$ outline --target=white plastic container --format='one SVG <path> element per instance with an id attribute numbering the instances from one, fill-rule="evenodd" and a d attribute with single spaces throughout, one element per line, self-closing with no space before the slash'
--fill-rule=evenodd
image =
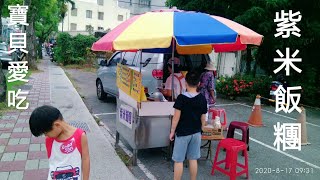
<path id="1" fill-rule="evenodd" d="M 221 125 L 220 118 L 219 116 L 215 116 L 214 122 L 213 123 L 213 127 L 216 129 L 218 129 L 222 127 Z"/>

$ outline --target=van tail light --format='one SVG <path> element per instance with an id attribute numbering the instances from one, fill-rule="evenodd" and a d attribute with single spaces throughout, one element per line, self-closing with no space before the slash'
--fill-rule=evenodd
<path id="1" fill-rule="evenodd" d="M 163 70 L 155 69 L 152 71 L 152 75 L 155 79 L 159 80 L 162 80 L 163 76 Z"/>

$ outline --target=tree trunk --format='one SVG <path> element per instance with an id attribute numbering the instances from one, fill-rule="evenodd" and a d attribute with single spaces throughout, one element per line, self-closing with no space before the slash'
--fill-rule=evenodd
<path id="1" fill-rule="evenodd" d="M 6 98 L 6 78 L 3 72 L 2 68 L 2 64 L 0 61 L 0 102 L 4 102 Z M 0 0 L 0 8 L 1 6 L 0 11 L 0 40 L 2 40 L 2 35 L 3 37 L 2 30 L 3 32 L 2 25 L 2 19 L 1 21 L 2 13 L 2 8 L 4 4 L 4 0 Z"/>
<path id="2" fill-rule="evenodd" d="M 7 90 L 6 82 L 6 78 L 2 70 L 2 64 L 0 61 L 0 102 L 4 102 L 6 99 L 6 88 Z"/>
<path id="3" fill-rule="evenodd" d="M 36 32 L 35 27 L 35 23 L 33 20 L 33 30 L 32 43 L 33 41 L 35 56 L 34 54 L 35 58 L 35 62 L 37 60 L 38 56 L 38 41 L 36 35 L 36 34 L 35 30 Z"/>
<path id="4" fill-rule="evenodd" d="M 253 74 L 253 77 L 256 77 L 257 65 L 257 60 L 255 60 L 254 66 L 252 74 Z"/>
<path id="5" fill-rule="evenodd" d="M 44 43 L 44 40 L 40 38 L 39 38 L 39 45 L 38 45 L 38 57 L 39 57 L 39 59 L 43 59 L 43 55 L 42 55 L 42 44 Z M 39 47 L 40 46 L 40 47 Z M 39 49 L 40 48 L 40 49 Z"/>
<path id="6" fill-rule="evenodd" d="M 33 69 L 37 69 L 36 64 L 36 53 L 35 36 L 34 21 L 35 14 L 34 13 L 29 11 L 29 13 L 33 13 L 31 15 L 31 21 L 29 23 L 29 27 L 28 25 L 26 30 L 27 36 L 27 47 L 28 53 L 26 57 L 26 59 L 28 62 L 28 64 L 29 68 Z"/>
<path id="7" fill-rule="evenodd" d="M 26 56 L 26 60 L 28 61 L 28 65 L 30 69 L 37 69 L 36 62 L 36 58 L 35 39 L 35 34 L 34 23 L 35 15 L 36 11 L 33 9 L 32 4 L 32 0 L 24 0 L 24 5 L 29 6 L 28 14 L 28 18 L 29 26 L 26 27 L 27 45 L 27 49 L 28 53 Z"/>
<path id="8" fill-rule="evenodd" d="M 2 40 L 2 19 L 1 21 L 2 17 L 2 9 L 4 5 L 4 0 L 0 0 L 0 8 L 1 6 L 0 11 L 0 37 L 1 39 L 0 40 Z"/>
<path id="9" fill-rule="evenodd" d="M 251 72 L 251 64 L 252 60 L 251 49 L 250 47 L 247 48 L 246 57 L 246 73 L 248 76 Z"/>

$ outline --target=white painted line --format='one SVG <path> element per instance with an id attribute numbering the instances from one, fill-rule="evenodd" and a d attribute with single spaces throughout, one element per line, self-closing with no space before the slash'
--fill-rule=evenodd
<path id="1" fill-rule="evenodd" d="M 294 121 L 296 121 L 298 120 L 284 115 L 279 114 L 269 111 L 261 109 L 262 111 L 270 113 L 274 115 L 281 116 L 279 117 L 284 117 Z M 320 127 L 320 125 L 317 125 L 312 123 L 306 122 L 306 124 L 317 127 Z M 245 104 L 239 103 L 239 105 L 240 105 L 252 108 L 253 107 Z"/>
<path id="2" fill-rule="evenodd" d="M 139 159 L 137 159 L 137 165 L 150 180 L 157 180 L 157 178 L 145 167 Z M 111 132 L 109 128 L 106 125 L 102 128 L 105 128 L 106 131 L 108 131 L 108 133 L 104 133 L 109 142 L 113 145 L 115 145 L 115 138 L 113 134 Z M 130 150 L 128 150 L 125 146 L 121 141 L 122 140 L 119 140 L 119 144 L 118 144 L 124 151 L 128 156 L 132 157 L 133 155 Z"/>
<path id="3" fill-rule="evenodd" d="M 113 115 L 118 113 L 114 112 L 111 112 L 113 113 L 105 113 L 95 114 L 93 114 L 97 116 L 108 115 Z"/>
<path id="4" fill-rule="evenodd" d="M 320 169 L 320 167 L 309 162 L 303 160 L 299 158 L 294 156 L 282 151 L 279 151 L 275 148 L 262 142 L 250 137 L 249 139 L 265 147 L 275 151 L 284 155 L 298 161 L 303 163 L 314 168 L 319 169 Z M 241 135 L 243 134 L 236 131 L 235 133 L 239 135 Z"/>
<path id="5" fill-rule="evenodd" d="M 233 103 L 231 104 L 219 104 L 214 106 L 217 107 L 224 106 L 228 106 L 237 105 L 241 103 Z"/>

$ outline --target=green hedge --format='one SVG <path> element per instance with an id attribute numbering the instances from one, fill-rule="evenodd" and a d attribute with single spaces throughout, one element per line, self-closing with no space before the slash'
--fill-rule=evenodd
<path id="1" fill-rule="evenodd" d="M 57 37 L 57 45 L 54 49 L 55 53 L 55 58 L 58 60 L 56 61 L 65 65 L 70 64 L 83 64 L 87 62 L 88 47 L 89 48 L 91 48 L 92 44 L 98 39 L 91 35 L 83 35 L 79 34 L 74 37 L 67 33 L 59 33 Z"/>
<path id="2" fill-rule="evenodd" d="M 255 78 L 253 76 L 249 75 L 236 75 L 232 77 L 221 77 L 216 83 L 216 89 L 219 94 L 222 94 L 228 96 L 232 96 L 236 97 L 237 96 L 254 97 L 258 94 L 262 95 L 260 96 L 268 97 L 270 85 L 272 81 L 272 79 L 273 78 L 264 76 Z"/>
<path id="3" fill-rule="evenodd" d="M 257 94 L 259 94 L 264 97 L 269 97 L 270 84 L 275 78 L 265 76 L 254 78 L 250 75 L 236 75 L 232 77 L 222 77 L 216 81 L 216 89 L 218 93 L 228 96 L 232 96 L 236 97 L 238 96 L 254 98 Z M 316 72 L 315 68 L 311 68 L 305 72 L 304 76 L 309 78 L 303 78 L 297 79 L 291 78 L 287 78 L 289 83 L 288 86 L 290 87 L 301 86 L 303 90 L 294 92 L 301 94 L 300 104 L 303 104 L 313 106 L 320 107 L 318 99 L 320 92 L 319 88 L 316 87 L 318 82 L 316 78 Z"/>

